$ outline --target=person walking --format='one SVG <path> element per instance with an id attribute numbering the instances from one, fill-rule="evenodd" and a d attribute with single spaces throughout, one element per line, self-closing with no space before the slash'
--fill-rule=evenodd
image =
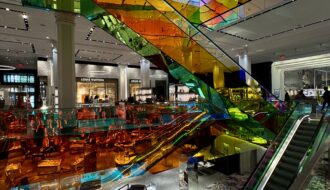
<path id="1" fill-rule="evenodd" d="M 325 107 L 325 106 L 327 103 L 329 107 L 330 103 L 330 91 L 328 91 L 328 87 L 324 87 L 324 91 L 325 91 L 323 94 L 322 99 L 323 97 L 323 105 L 321 111 L 323 111 Z"/>

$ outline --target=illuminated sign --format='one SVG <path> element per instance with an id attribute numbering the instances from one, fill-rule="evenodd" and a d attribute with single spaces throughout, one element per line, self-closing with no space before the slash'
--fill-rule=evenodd
<path id="1" fill-rule="evenodd" d="M 80 78 L 80 81 L 83 82 L 104 82 L 104 79 L 96 78 Z"/>
<path id="2" fill-rule="evenodd" d="M 132 79 L 131 78 L 130 83 L 139 83 L 137 84 L 141 83 L 141 80 L 139 79 Z"/>

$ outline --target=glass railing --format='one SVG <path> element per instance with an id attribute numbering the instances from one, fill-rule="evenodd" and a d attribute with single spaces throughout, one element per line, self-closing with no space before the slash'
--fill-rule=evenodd
<path id="1" fill-rule="evenodd" d="M 299 185 L 297 189 L 300 187 L 302 187 L 300 189 L 308 190 L 319 189 L 326 189 L 328 188 L 330 183 L 329 174 L 329 165 L 327 161 L 329 159 L 328 152 L 326 152 L 321 155 L 319 155 L 319 157 L 312 169 L 311 172 L 308 173 L 307 179 L 307 181 L 305 177 L 304 181 L 300 181 L 301 183 L 297 185 Z"/>
<path id="2" fill-rule="evenodd" d="M 98 132 L 112 130 L 132 129 L 154 127 L 168 124 L 177 116 L 184 113 L 190 113 L 201 112 L 207 105 L 204 103 L 193 102 L 189 103 L 179 102 L 180 103 L 143 105 L 125 105 L 102 107 L 89 107 L 66 109 L 44 109 L 22 110 L 0 110 L 0 135 L 9 138 L 37 138 L 39 137 L 38 133 L 43 133 L 47 131 L 48 136 L 69 135 L 78 135 L 84 133 Z"/>
<path id="3" fill-rule="evenodd" d="M 280 132 L 275 139 L 268 148 L 266 152 L 255 170 L 249 178 L 243 189 L 255 189 L 259 184 L 264 177 L 268 170 L 272 164 L 275 158 L 281 149 L 290 132 L 297 124 L 296 122 L 302 117 L 306 115 L 306 114 L 310 114 L 310 109 L 311 105 L 307 104 L 298 104 L 295 109 L 291 115 L 288 119 Z"/>
<path id="4" fill-rule="evenodd" d="M 67 1 L 63 5 L 59 2 L 51 2 L 43 0 L 22 0 L 23 4 L 29 6 L 35 6 L 43 8 L 48 8 L 63 11 L 75 12 L 73 7 L 78 7 L 75 3 L 80 3 L 80 13 L 91 21 L 97 26 L 107 32 L 139 54 L 161 68 L 168 68 L 172 63 L 176 63 L 174 60 L 164 55 L 170 53 L 167 51 L 176 52 L 176 48 L 165 46 L 166 48 L 157 49 L 158 41 L 153 41 L 157 44 L 150 43 L 150 39 L 145 38 L 145 35 L 139 34 L 129 28 L 137 29 L 131 25 L 137 26 L 133 19 L 127 20 L 129 22 L 124 24 L 113 16 L 114 13 L 110 11 L 106 1 L 99 1 L 100 5 L 104 6 L 104 9 L 98 6 L 92 0 L 76 1 Z M 208 94 L 210 92 L 215 95 L 212 97 L 218 97 L 208 85 L 196 77 L 194 77 L 197 82 L 193 85 L 201 85 L 200 87 L 196 86 L 192 89 L 201 96 L 200 97 L 204 98 L 204 94 Z M 221 98 L 213 98 L 210 102 L 220 110 L 223 114 L 227 114 Z M 133 11 L 136 8 L 141 8 L 144 4 L 138 5 L 133 7 Z M 169 40 L 157 37 L 162 43 Z M 139 23 L 138 26 L 149 26 L 148 23 L 144 24 Z M 180 62 L 182 56 L 176 53 L 176 58 L 180 58 Z M 177 28 L 173 28 L 176 32 L 183 33 Z M 169 42 L 179 45 L 178 41 L 170 41 Z M 189 83 L 185 84 L 184 82 L 180 81 L 181 82 L 189 87 Z M 191 62 L 192 58 L 185 61 Z M 149 10 L 150 6 L 149 4 L 146 9 Z M 196 58 L 195 61 L 199 61 L 201 60 Z M 149 29 L 155 28 L 150 26 Z M 155 30 L 162 29 L 160 27 Z M 204 52 L 204 48 L 200 50 Z M 216 99 L 216 103 L 212 101 Z M 170 57 L 173 57 L 172 53 Z M 177 67 L 183 67 L 181 66 L 176 66 Z"/>
<path id="5" fill-rule="evenodd" d="M 111 189 L 111 185 L 116 181 L 138 176 L 143 174 L 165 157 L 172 156 L 172 160 L 177 155 L 170 155 L 171 152 L 177 147 L 182 145 L 197 134 L 198 131 L 206 128 L 215 121 L 209 115 L 204 112 L 199 113 L 183 114 L 176 118 L 173 123 L 166 127 L 161 127 L 148 133 L 135 134 L 135 140 L 131 142 L 122 142 L 117 139 L 114 145 L 111 145 L 111 141 L 108 142 L 108 150 L 112 146 L 116 147 L 121 150 L 114 150 L 114 157 L 106 158 L 116 163 L 116 167 L 114 167 L 86 173 L 76 175 L 77 172 L 70 172 L 66 174 L 66 177 L 57 177 L 53 175 L 51 180 L 16 187 L 11 189 L 21 189 L 28 188 L 32 189 L 36 187 L 50 188 L 52 186 L 60 189 L 69 188 L 85 188 L 90 189 L 96 186 L 106 189 Z M 84 156 L 79 160 L 85 160 L 84 168 L 89 167 L 87 163 L 85 163 L 97 158 L 90 157 L 93 154 L 85 152 Z M 71 164 L 77 168 L 82 167 L 78 162 L 79 158 Z M 190 146 L 193 151 L 200 148 L 198 144 Z M 133 138 L 133 131 L 132 131 L 125 134 Z M 172 165 L 168 165 L 169 169 L 175 167 Z M 88 150 L 92 152 L 96 150 L 94 146 L 94 150 Z M 38 171 L 40 170 L 40 166 L 38 164 Z M 127 136 L 126 141 L 130 140 Z M 9 175 L 14 175 L 9 172 Z M 134 149 L 134 155 L 132 153 Z M 90 171 L 94 169 L 89 169 Z"/>
<path id="6" fill-rule="evenodd" d="M 207 17 L 203 22 L 198 25 L 205 28 L 208 30 L 220 30 L 240 21 L 245 20 L 252 16 L 257 16 L 257 15 L 267 11 L 283 5 L 289 3 L 294 2 L 291 0 L 250 0 L 252 1 L 248 1 L 243 4 L 227 10 L 219 14 L 212 17 Z"/>
<path id="7" fill-rule="evenodd" d="M 245 114 L 240 111 L 234 110 L 236 106 L 222 96 L 218 94 L 215 90 L 199 79 L 195 75 L 191 73 L 191 68 L 188 66 L 193 60 L 202 63 L 201 59 L 205 59 L 205 56 L 197 56 L 196 59 L 188 58 L 183 62 L 184 67 L 171 58 L 162 54 L 157 48 L 149 43 L 150 40 L 147 35 L 142 35 L 136 34 L 130 27 L 139 27 L 133 23 L 127 23 L 128 27 L 115 18 L 110 14 L 106 13 L 105 11 L 88 0 L 79 2 L 81 3 L 81 12 L 79 12 L 97 25 L 97 26 L 113 35 L 114 33 L 116 38 L 140 54 L 148 59 L 148 57 L 154 59 L 154 55 L 158 55 L 162 58 L 157 61 L 162 61 L 167 67 L 171 74 L 181 82 L 197 93 L 202 98 L 208 99 L 210 107 L 209 108 L 209 113 L 215 112 L 223 116 L 223 118 L 229 118 L 228 116 L 242 120 L 250 121 L 251 125 L 248 126 L 258 126 L 258 130 L 262 130 L 263 126 L 259 123 L 254 121 L 252 117 Z M 165 49 L 172 52 L 170 57 L 173 57 L 172 53 L 174 53 L 181 61 L 182 55 L 177 53 L 177 51 L 173 52 L 174 49 L 171 43 L 167 47 L 168 38 L 160 38 L 161 35 L 156 37 L 155 44 L 164 42 L 166 48 L 161 48 L 162 52 L 168 53 Z M 107 11 L 112 13 L 121 14 L 120 9 L 110 10 L 112 6 L 108 7 L 110 1 L 97 1 L 101 6 L 105 7 Z M 165 17 L 160 21 L 170 24 L 165 26 L 171 26 L 174 31 L 184 34 L 178 27 L 174 25 Z M 265 108 L 264 112 L 272 112 L 277 111 L 271 104 L 264 104 L 268 107 L 262 106 Z M 41 6 L 31 0 L 25 0 L 23 1 L 26 5 Z M 144 6 L 144 3 L 136 5 L 129 11 L 141 10 L 141 6 Z M 159 14 L 159 11 L 152 9 L 151 5 L 147 4 L 147 11 L 154 10 L 152 14 Z M 172 37 L 174 44 L 179 45 L 177 49 L 186 48 L 185 46 L 175 43 L 177 36 Z M 132 39 L 139 40 L 135 42 L 141 42 L 139 46 L 136 46 L 136 43 L 132 43 Z M 226 108 L 231 108 L 233 114 L 228 114 Z M 142 19 L 142 21 L 147 23 L 149 18 Z M 125 2 L 124 8 L 128 8 L 127 2 Z M 127 22 L 132 21 L 136 19 L 126 19 Z M 200 51 L 194 51 L 197 52 L 205 52 L 202 47 Z M 134 14 L 133 16 L 137 16 L 142 14 Z M 148 30 L 150 30 L 154 27 L 149 27 Z M 138 24 L 140 26 L 144 26 L 144 24 Z M 207 61 L 207 63 L 212 63 L 212 61 Z M 142 37 L 146 37 L 147 41 Z M 185 67 L 189 67 L 188 71 Z M 134 28 L 133 29 L 138 30 L 138 28 Z M 207 65 L 203 65 L 204 68 Z M 189 37 L 185 40 L 190 39 Z"/>
<path id="8" fill-rule="evenodd" d="M 193 73 L 203 73 L 212 72 L 216 68 L 225 71 L 241 71 L 240 79 L 250 87 L 258 99 L 262 99 L 260 95 L 262 93 L 260 87 L 264 91 L 271 95 L 268 91 L 261 86 L 257 81 L 231 58 L 221 50 L 219 46 L 209 39 L 206 35 L 180 15 L 171 4 L 165 1 L 130 1 L 120 2 L 108 0 L 100 0 L 94 2 L 101 7 L 96 6 L 88 0 L 80 1 L 80 13 L 88 18 L 95 23 L 98 27 L 108 31 L 118 39 L 143 56 L 150 59 L 155 64 L 169 64 L 168 59 L 164 60 L 160 54 L 164 53 L 169 56 L 178 63 Z M 56 2 L 49 2 L 42 0 L 22 0 L 25 5 L 41 6 L 45 8 L 49 7 L 58 10 L 62 10 L 69 11 L 68 6 L 61 6 Z M 126 26 L 113 16 L 115 15 L 125 22 Z M 245 3 L 245 1 L 240 1 L 240 4 Z M 71 12 L 74 7 L 72 3 Z M 220 80 L 215 83 L 221 83 Z M 268 108 L 268 112 L 272 108 Z M 231 7 L 236 5 L 230 5 Z"/>
<path id="9" fill-rule="evenodd" d="M 203 48 L 210 54 L 211 54 L 216 61 L 214 61 L 220 68 L 225 71 L 240 71 L 241 75 L 239 76 L 243 83 L 245 83 L 256 97 L 260 97 L 258 99 L 263 100 L 262 95 L 262 91 L 268 94 L 270 98 L 276 100 L 277 98 L 260 84 L 241 66 L 225 52 L 221 49 L 221 45 L 217 44 L 207 36 L 207 31 L 205 31 L 200 28 L 195 26 L 188 18 L 191 12 L 196 7 L 192 8 L 192 5 L 186 6 L 178 6 L 178 2 L 169 0 L 148 1 L 151 5 L 157 9 L 161 15 L 168 19 L 168 22 L 173 24 L 182 30 L 187 37 L 192 40 L 198 44 Z M 190 51 L 194 51 L 192 47 Z M 184 66 L 190 70 L 191 68 Z M 271 109 L 269 105 L 268 111 Z M 222 93 L 222 92 L 219 88 L 219 92 Z M 210 61 L 208 64 L 211 65 Z M 183 62 L 178 62 L 181 64 Z M 240 105 L 238 101 L 238 106 Z M 196 44 L 193 45 L 196 46 Z M 186 50 L 189 51 L 189 49 Z"/>
<path id="10" fill-rule="evenodd" d="M 295 181 L 292 182 L 291 186 L 296 188 L 297 189 L 302 189 L 309 182 L 305 180 L 312 179 L 307 177 L 311 175 L 311 171 L 318 169 L 318 170 L 322 168 L 318 167 L 317 169 L 316 165 L 318 162 L 318 160 L 322 160 L 325 153 L 329 148 L 328 146 L 330 142 L 330 137 L 329 139 L 330 131 L 330 126 L 329 122 L 330 110 L 327 111 L 327 112 L 323 114 L 317 127 L 314 134 L 313 140 L 311 141 L 307 151 L 300 163 L 298 167 L 298 172 L 296 176 Z M 326 178 L 323 185 L 320 186 L 326 186 Z M 312 172 L 315 173 L 321 173 L 319 172 Z"/>

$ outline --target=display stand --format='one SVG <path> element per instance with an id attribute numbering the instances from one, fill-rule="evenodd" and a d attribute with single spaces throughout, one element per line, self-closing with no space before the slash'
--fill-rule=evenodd
<path id="1" fill-rule="evenodd" d="M 140 102 L 144 102 L 148 99 L 151 99 L 153 97 L 152 88 L 139 88 L 137 91 L 136 100 Z"/>
<path id="2" fill-rule="evenodd" d="M 55 87 L 54 100 L 54 108 L 57 109 L 59 108 L 59 102 L 58 93 L 58 89 L 59 88 Z"/>
<path id="3" fill-rule="evenodd" d="M 197 94 L 193 92 L 186 86 L 182 84 L 173 84 L 169 86 L 169 100 L 172 101 L 181 101 L 183 102 L 194 101 L 198 100 L 198 94 Z"/>

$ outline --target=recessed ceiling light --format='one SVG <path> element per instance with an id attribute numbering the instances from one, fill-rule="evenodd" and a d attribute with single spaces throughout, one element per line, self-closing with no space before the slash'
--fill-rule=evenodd
<path id="1" fill-rule="evenodd" d="M 50 37 L 48 36 L 46 36 L 46 39 L 50 39 Z"/>
<path id="2" fill-rule="evenodd" d="M 5 8 L 6 11 L 10 11 L 10 9 L 9 8 Z"/>
<path id="3" fill-rule="evenodd" d="M 26 14 L 22 14 L 22 18 L 25 19 L 29 18 L 28 17 Z"/>
<path id="4" fill-rule="evenodd" d="M 4 28 L 7 28 L 7 26 L 4 26 Z"/>

